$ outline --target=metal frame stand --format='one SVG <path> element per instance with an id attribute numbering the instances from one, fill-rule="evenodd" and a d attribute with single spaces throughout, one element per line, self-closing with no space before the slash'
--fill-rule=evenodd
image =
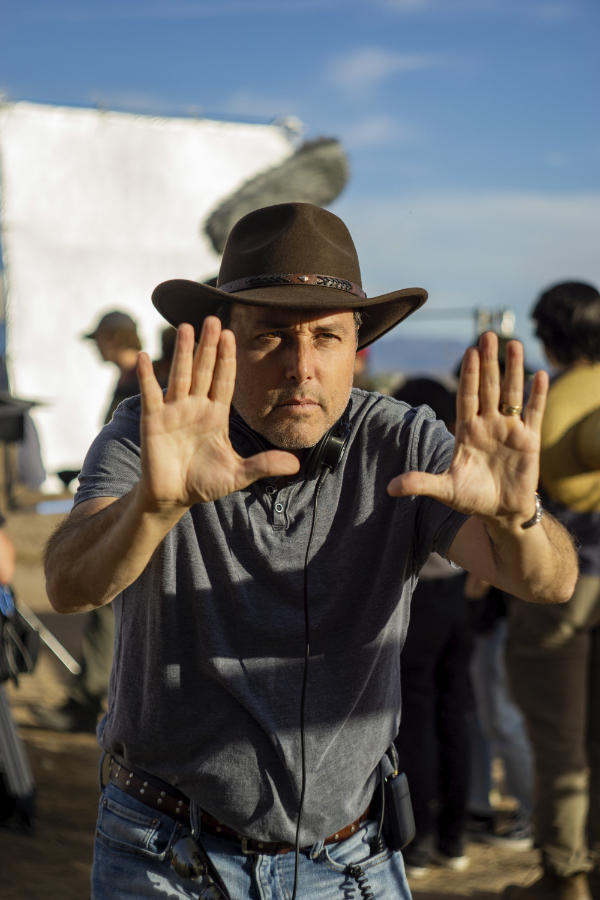
<path id="1" fill-rule="evenodd" d="M 24 830 L 30 826 L 34 811 L 35 783 L 25 748 L 22 742 L 12 716 L 9 704 L 2 684 L 0 684 L 0 769 L 3 775 L 7 792 L 15 801 L 14 823 L 16 828 Z"/>

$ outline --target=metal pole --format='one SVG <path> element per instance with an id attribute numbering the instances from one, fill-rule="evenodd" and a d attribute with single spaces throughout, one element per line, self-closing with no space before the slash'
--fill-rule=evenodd
<path id="1" fill-rule="evenodd" d="M 46 645 L 72 674 L 76 675 L 81 672 L 81 667 L 77 662 L 38 618 L 33 611 L 28 608 L 20 599 L 17 604 L 18 611 L 28 624 L 39 633 L 41 639 Z"/>
<path id="2" fill-rule="evenodd" d="M 25 749 L 22 743 L 12 716 L 3 687 L 0 683 L 0 752 L 8 793 L 14 798 L 28 798 L 32 796 L 35 784 Z"/>

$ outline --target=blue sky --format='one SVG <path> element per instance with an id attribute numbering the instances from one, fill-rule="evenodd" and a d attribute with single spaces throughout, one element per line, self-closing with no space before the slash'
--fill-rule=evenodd
<path id="1" fill-rule="evenodd" d="M 599 60 L 600 6 L 593 0 L 213 0 L 123 0 L 119 2 L 74 2 L 70 0 L 12 0 L 0 3 L 0 86 L 9 98 L 78 103 L 100 102 L 112 107 L 176 113 L 188 110 L 246 116 L 298 115 L 310 134 L 339 135 L 351 158 L 353 182 L 332 208 L 346 220 L 357 242 L 367 292 L 373 294 L 416 283 L 429 289 L 431 311 L 458 305 L 515 306 L 518 330 L 535 356 L 526 314 L 539 290 L 552 281 L 576 278 L 600 282 L 599 238 L 600 206 Z M 407 322 L 404 333 L 470 334 L 469 325 L 430 318 Z"/>

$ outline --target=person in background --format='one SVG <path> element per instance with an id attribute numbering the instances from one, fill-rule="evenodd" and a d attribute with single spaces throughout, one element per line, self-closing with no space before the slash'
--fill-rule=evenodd
<path id="1" fill-rule="evenodd" d="M 162 356 L 157 360 L 153 361 L 153 368 L 155 376 L 159 384 L 163 389 L 167 389 L 169 376 L 176 342 L 177 331 L 173 326 L 168 326 L 161 331 L 161 346 Z"/>
<path id="2" fill-rule="evenodd" d="M 553 286 L 540 296 L 532 315 L 547 358 L 557 373 L 551 384 L 541 430 L 540 492 L 548 509 L 573 532 L 577 541 L 581 574 L 573 596 L 566 604 L 550 607 L 523 604 L 517 598 L 510 602 L 507 665 L 513 693 L 525 716 L 534 754 L 534 840 L 541 851 L 543 876 L 529 886 L 508 885 L 505 900 L 590 900 L 600 900 L 600 447 L 598 421 L 600 406 L 600 294 L 594 286 L 573 281 Z"/>
<path id="3" fill-rule="evenodd" d="M 15 572 L 16 556 L 16 550 L 13 542 L 4 529 L 6 521 L 4 517 L 0 512 L 0 585 L 7 585 L 11 583 Z"/>
<path id="4" fill-rule="evenodd" d="M 353 387 L 368 391 L 375 390 L 369 375 L 369 364 L 370 348 L 368 347 L 357 352 L 355 360 L 354 376 L 353 381 Z"/>
<path id="5" fill-rule="evenodd" d="M 48 709 L 40 705 L 32 705 L 31 711 L 42 727 L 61 732 L 94 732 L 107 694 L 112 664 L 114 637 L 114 619 L 112 603 L 90 611 L 82 637 L 81 656 L 81 672 L 72 680 L 65 703 L 59 709 Z M 104 419 L 104 424 L 110 422 L 116 409 L 123 400 L 137 395 L 140 391 L 136 368 L 138 354 L 142 347 L 135 322 L 126 312 L 114 311 L 102 316 L 92 333 L 84 335 L 85 339 L 94 341 L 103 360 L 114 364 L 119 370 L 119 378 Z"/>
<path id="6" fill-rule="evenodd" d="M 402 718 L 395 744 L 408 779 L 416 825 L 416 837 L 403 852 L 408 877 L 421 877 L 428 873 L 431 861 L 456 870 L 467 868 L 469 860 L 464 853 L 469 777 L 469 743 L 466 719 L 468 699 L 468 669 L 473 643 L 464 591 L 465 573 L 437 554 L 432 552 L 421 571 L 411 604 L 411 615 L 405 644 L 401 654 Z M 426 403 L 453 434 L 456 419 L 455 395 L 439 382 L 426 378 L 408 380 L 393 396 L 415 408 Z"/>
<path id="7" fill-rule="evenodd" d="M 21 770 L 18 760 L 24 752 L 3 691 L 3 679 L 8 677 L 3 664 L 6 658 L 7 648 L 4 644 L 4 626 L 6 609 L 0 599 L 0 762 L 0 828 L 23 833 L 29 832 L 32 826 L 32 819 L 35 812 L 35 787 L 24 796 L 16 796 L 9 783 L 6 760 L 2 760 L 2 754 L 9 750 L 13 766 L 20 775 Z M 13 542 L 4 530 L 5 520 L 0 512 L 0 590 L 4 593 L 5 586 L 9 586 L 13 579 L 15 570 L 16 552 Z M 15 768 L 15 755 L 18 762 Z"/>
<path id="8" fill-rule="evenodd" d="M 135 322 L 128 314 L 121 311 L 114 311 L 103 315 L 96 327 L 91 333 L 84 335 L 84 338 L 94 341 L 103 360 L 114 364 L 118 369 L 120 374 L 115 390 L 104 419 L 104 424 L 110 422 L 117 406 L 124 400 L 140 393 L 136 369 L 137 357 L 142 347 Z"/>
<path id="9" fill-rule="evenodd" d="M 510 694 L 504 660 L 507 630 L 507 603 L 501 591 L 469 574 L 467 578 L 465 592 L 469 602 L 470 619 L 475 633 L 475 646 L 470 668 L 474 707 L 469 724 L 471 767 L 468 828 L 471 839 L 517 851 L 529 850 L 533 846 L 532 805 L 532 755 L 523 716 Z M 494 757 L 501 758 L 504 768 L 506 792 L 517 801 L 517 807 L 505 828 L 496 830 L 494 812 L 489 799 L 491 788 L 491 764 Z"/>

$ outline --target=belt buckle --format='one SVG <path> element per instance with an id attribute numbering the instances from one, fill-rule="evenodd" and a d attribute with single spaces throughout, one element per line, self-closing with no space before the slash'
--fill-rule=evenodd
<path id="1" fill-rule="evenodd" d="M 248 849 L 248 842 L 250 839 L 244 836 L 241 840 L 241 849 L 243 854 L 247 856 L 256 855 L 261 855 L 260 851 L 256 850 Z"/>

